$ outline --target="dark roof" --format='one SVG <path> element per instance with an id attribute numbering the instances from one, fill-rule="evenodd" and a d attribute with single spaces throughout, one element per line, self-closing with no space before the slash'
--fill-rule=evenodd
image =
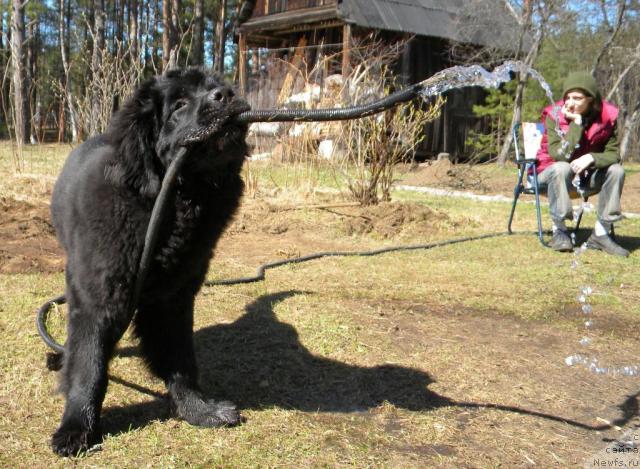
<path id="1" fill-rule="evenodd" d="M 504 0 L 343 0 L 338 2 L 338 14 L 345 22 L 365 27 L 410 33 L 493 47 L 506 48 L 514 47 L 518 32 L 518 24 L 515 17 L 508 9 Z"/>
<path id="2" fill-rule="evenodd" d="M 338 0 L 337 3 L 313 8 L 285 10 L 284 12 L 251 18 L 238 25 L 241 30 L 255 32 L 269 30 L 287 29 L 293 25 L 301 26 L 321 21 L 339 21 L 367 28 L 386 30 L 447 39 L 453 41 L 512 50 L 517 43 L 519 28 L 515 17 L 508 8 L 505 0 Z M 242 7 L 251 12 L 255 6 L 255 1 L 245 0 Z M 242 18 L 250 18 L 248 14 Z"/>

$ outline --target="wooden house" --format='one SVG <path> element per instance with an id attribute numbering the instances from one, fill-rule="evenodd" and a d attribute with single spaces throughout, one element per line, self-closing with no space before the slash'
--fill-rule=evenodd
<path id="1" fill-rule="evenodd" d="M 504 0 L 246 0 L 241 8 L 236 32 L 239 50 L 239 82 L 242 89 L 247 90 L 263 71 L 258 60 L 247 60 L 266 50 L 281 51 L 286 60 L 301 62 L 301 56 L 290 51 L 305 51 L 303 63 L 310 64 L 321 50 L 338 50 L 341 59 L 333 63 L 330 72 L 344 72 L 349 63 L 350 49 L 355 38 L 365 37 L 373 32 L 390 41 L 403 38 L 407 41 L 396 69 L 403 84 L 416 83 L 453 64 L 451 52 L 453 46 L 477 49 L 484 47 L 505 51 L 516 47 L 519 32 L 516 18 Z M 473 115 L 472 106 L 482 100 L 483 90 L 468 88 L 447 93 L 447 102 L 439 119 L 427 126 L 425 142 L 420 150 L 423 157 L 445 152 L 457 159 L 465 156 L 465 140 L 470 129 L 481 125 Z"/>

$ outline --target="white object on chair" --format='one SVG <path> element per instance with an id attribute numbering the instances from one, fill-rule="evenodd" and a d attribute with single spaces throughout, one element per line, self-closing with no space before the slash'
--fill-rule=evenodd
<path id="1" fill-rule="evenodd" d="M 536 155 L 540 145 L 545 127 L 540 123 L 528 122 L 522 122 L 522 131 L 524 151 L 525 160 L 532 161 L 536 159 Z"/>

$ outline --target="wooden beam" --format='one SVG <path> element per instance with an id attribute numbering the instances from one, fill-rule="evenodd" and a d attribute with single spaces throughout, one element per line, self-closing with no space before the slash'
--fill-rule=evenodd
<path id="1" fill-rule="evenodd" d="M 307 44 L 307 39 L 304 35 L 300 37 L 293 59 L 290 63 L 290 68 L 285 78 L 277 101 L 279 105 L 283 104 L 286 99 L 290 96 L 293 89 L 295 75 L 299 72 L 305 52 L 305 48 Z"/>
<path id="2" fill-rule="evenodd" d="M 345 79 L 350 73 L 350 60 L 351 38 L 351 24 L 344 24 L 343 29 L 343 47 L 342 54 L 343 52 L 342 63 L 342 74 Z"/>
<path id="3" fill-rule="evenodd" d="M 238 60 L 239 86 L 241 94 L 246 94 L 247 88 L 247 45 L 246 34 L 240 31 L 238 46 Z"/>

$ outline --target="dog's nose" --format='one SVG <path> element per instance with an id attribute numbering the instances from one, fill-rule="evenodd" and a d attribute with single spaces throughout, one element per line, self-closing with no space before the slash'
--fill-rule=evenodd
<path id="1" fill-rule="evenodd" d="M 227 103 L 231 101 L 235 95 L 233 91 L 230 87 L 225 86 L 221 86 L 215 88 L 209 92 L 208 100 L 215 101 L 223 103 Z"/>

